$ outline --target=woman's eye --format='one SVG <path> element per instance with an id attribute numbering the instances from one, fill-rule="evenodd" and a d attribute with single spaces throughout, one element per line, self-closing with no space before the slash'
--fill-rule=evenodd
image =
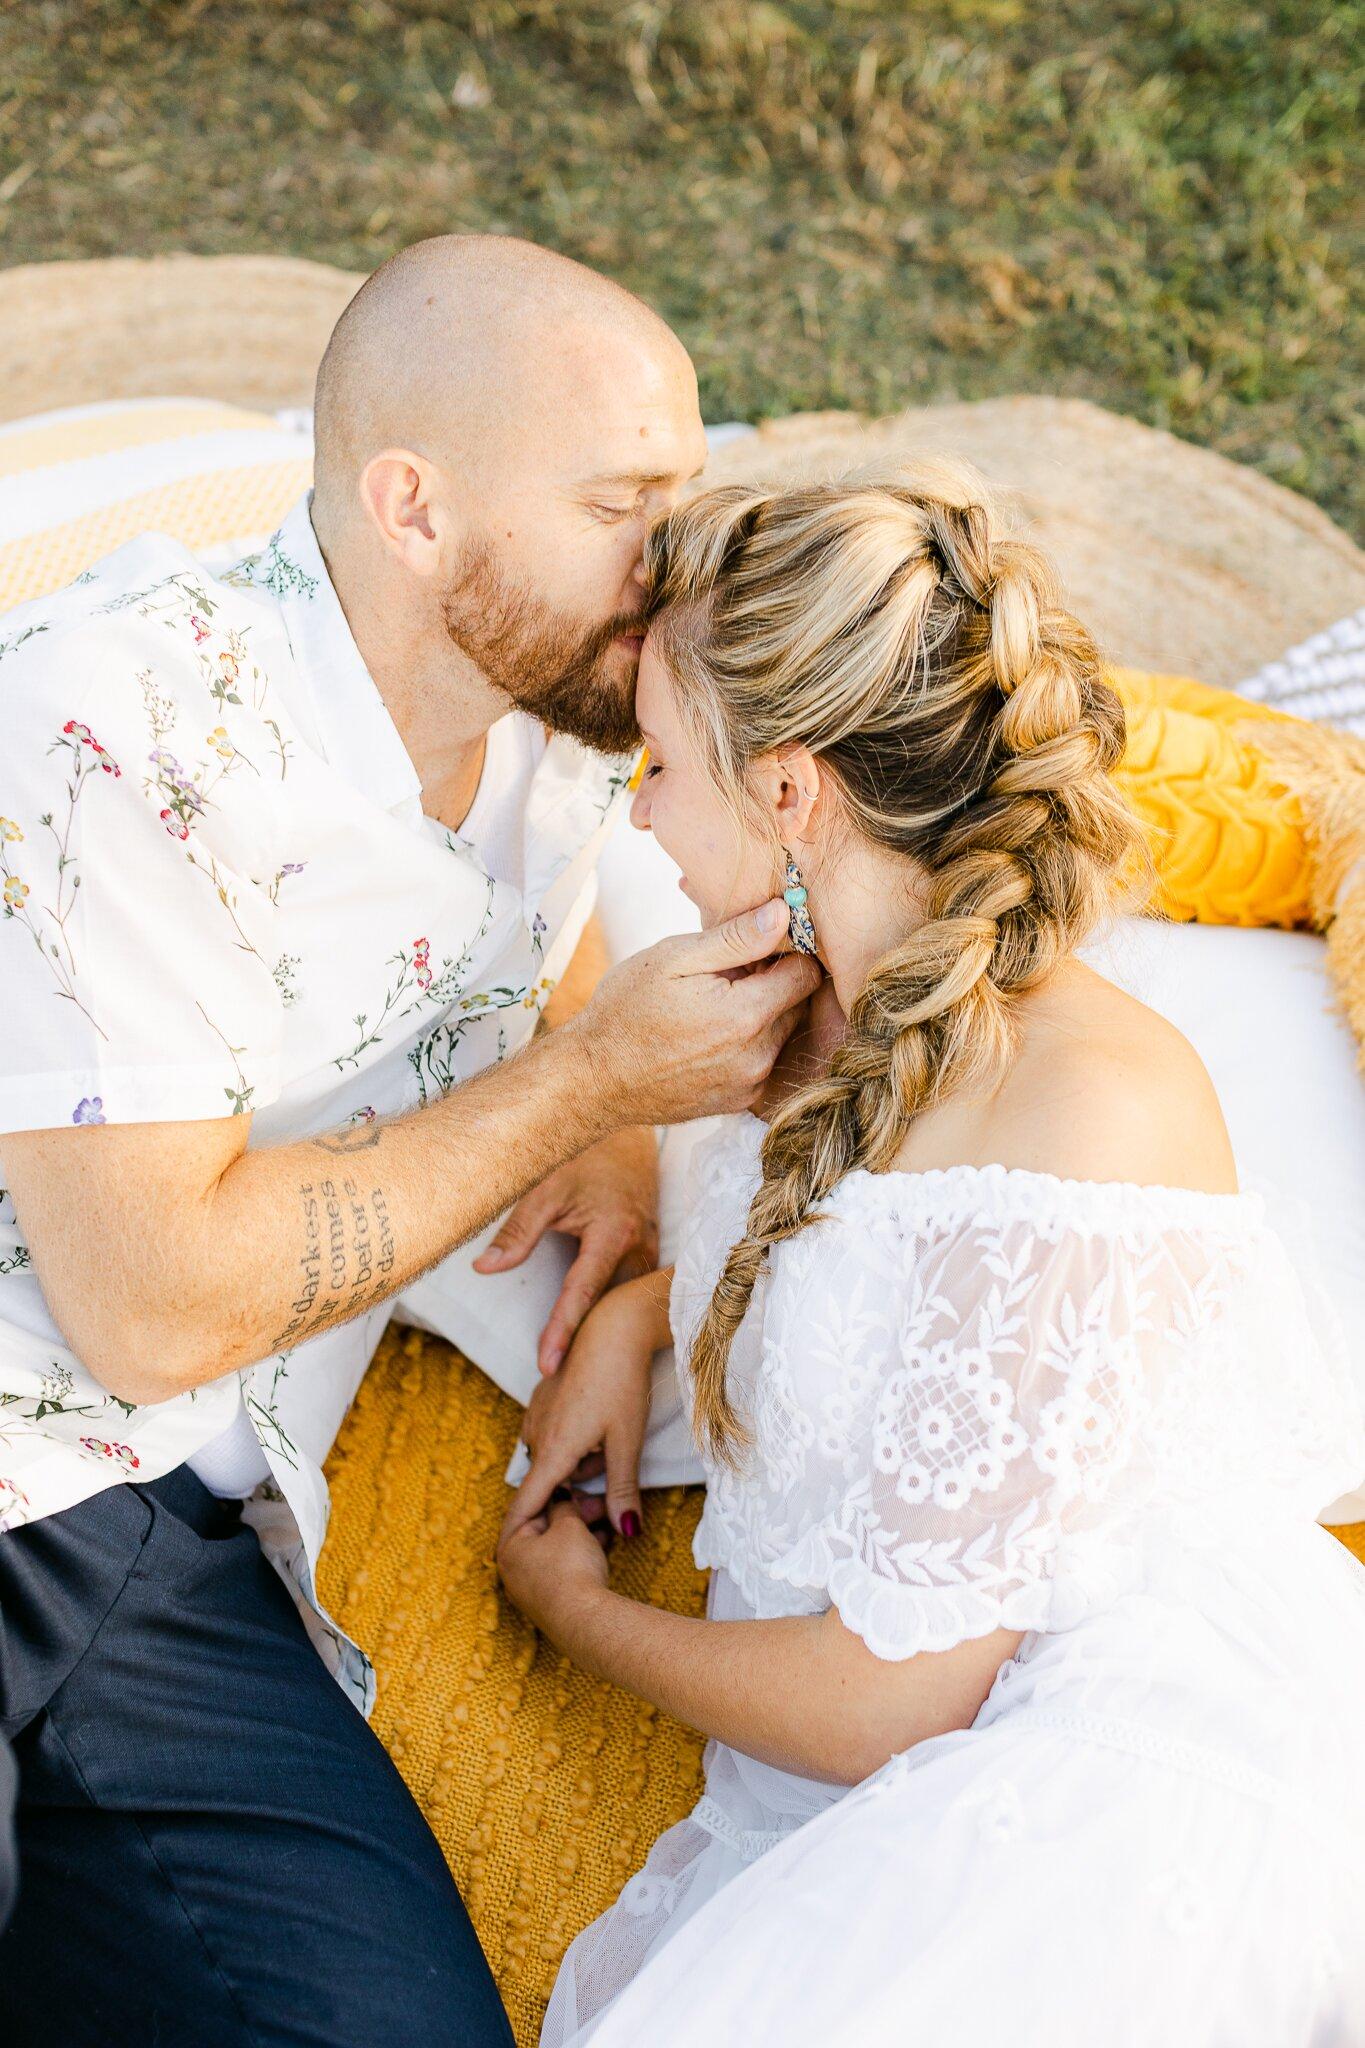
<path id="1" fill-rule="evenodd" d="M 658 776 L 662 771 L 663 764 L 656 761 L 650 761 L 646 767 L 643 779 L 648 780 Z"/>
<path id="2" fill-rule="evenodd" d="M 619 523 L 630 516 L 631 508 L 598 505 L 590 508 L 596 517 L 607 523 Z"/>

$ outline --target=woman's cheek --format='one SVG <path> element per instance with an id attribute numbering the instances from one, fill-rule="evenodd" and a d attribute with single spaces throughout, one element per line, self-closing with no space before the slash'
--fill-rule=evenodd
<path id="1" fill-rule="evenodd" d="M 651 811 L 651 829 L 656 840 L 667 854 L 679 864 L 683 864 L 685 833 L 678 830 L 679 821 L 667 790 L 659 789 L 653 796 Z"/>

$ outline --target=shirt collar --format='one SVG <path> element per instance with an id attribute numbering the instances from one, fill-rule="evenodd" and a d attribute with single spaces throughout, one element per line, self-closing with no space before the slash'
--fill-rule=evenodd
<path id="1" fill-rule="evenodd" d="M 311 698 L 323 750 L 330 765 L 385 810 L 421 795 L 422 782 L 352 635 L 313 529 L 310 491 L 296 503 L 253 566 L 252 580 L 271 590 L 280 605 L 293 654 Z"/>

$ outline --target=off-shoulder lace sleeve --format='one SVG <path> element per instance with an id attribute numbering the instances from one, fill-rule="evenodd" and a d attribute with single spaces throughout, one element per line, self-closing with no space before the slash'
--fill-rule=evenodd
<path id="1" fill-rule="evenodd" d="M 746 1393 L 755 1445 L 746 1471 L 713 1477 L 698 1561 L 726 1566 L 762 1612 L 764 1583 L 825 1597 L 879 1656 L 895 1660 L 994 1631 L 1062 1628 L 1112 1599 L 1126 1572 L 1137 1517 L 1159 1503 L 1199 1502 L 1238 1480 L 1310 1475 L 1331 1426 L 1304 1388 L 1306 1329 L 1293 1301 L 1293 1277 L 1269 1233 L 1247 1228 L 1243 1198 L 1190 1197 L 1191 1216 L 1142 1210 L 1080 1229 L 1049 1211 L 1024 1214 L 1015 1188 L 999 1209 L 919 1221 L 878 1206 L 837 1215 L 781 1249 L 766 1305 L 760 1358 Z"/>
<path id="2" fill-rule="evenodd" d="M 859 1465 L 820 1532 L 829 1549 L 827 1591 L 848 1625 L 882 1656 L 903 1656 L 1006 1628 L 1033 1629 L 1053 1620 L 1060 1553 L 1069 1517 L 1080 1565 L 1083 1529 L 1104 1519 L 1092 1514 L 1130 1454 L 1144 1379 L 1138 1354 L 1140 1313 L 1131 1263 L 1100 1242 L 1047 1245 L 1017 1230 L 953 1244 L 912 1282 L 902 1306 L 896 1361 L 884 1375 L 869 1410 Z"/>

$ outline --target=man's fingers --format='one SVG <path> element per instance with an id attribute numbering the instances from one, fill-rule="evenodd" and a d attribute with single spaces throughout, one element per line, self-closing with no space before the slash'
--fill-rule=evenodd
<path id="1" fill-rule="evenodd" d="M 570 1518 L 576 1521 L 580 1519 L 580 1510 L 571 1498 L 565 1498 L 555 1502 L 548 1511 L 548 1522 L 551 1527 L 559 1520 Z"/>
<path id="2" fill-rule="evenodd" d="M 646 1235 L 641 1245 L 629 1252 L 619 1263 L 613 1275 L 614 1284 L 621 1284 L 654 1271 L 658 1265 L 658 1236 L 656 1230 L 651 1229 Z"/>
<path id="3" fill-rule="evenodd" d="M 508 1511 L 506 1526 L 509 1532 L 524 1525 L 546 1509 L 556 1489 L 568 1475 L 567 1471 L 559 1472 L 551 1461 L 537 1460 L 517 1490 Z"/>
<path id="4" fill-rule="evenodd" d="M 569 1269 L 539 1342 L 538 1363 L 542 1375 L 551 1376 L 557 1369 L 585 1316 L 609 1285 L 624 1252 L 623 1232 L 617 1227 L 590 1225 L 581 1239 L 579 1253 Z"/>
<path id="5" fill-rule="evenodd" d="M 799 1009 L 813 994 L 823 978 L 823 971 L 818 962 L 805 954 L 785 955 L 745 977 L 737 991 L 738 1001 L 750 1004 L 765 1017 L 774 1019 L 784 1013 Z"/>
<path id="6" fill-rule="evenodd" d="M 782 1013 L 768 1028 L 772 1039 L 774 1062 L 790 1039 L 803 1027 L 807 1014 L 804 1004 Z"/>
<path id="7" fill-rule="evenodd" d="M 585 1524 L 591 1528 L 596 1528 L 605 1524 L 610 1527 L 607 1506 L 600 1494 L 573 1490 L 570 1495 L 574 1505 Z"/>
<path id="8" fill-rule="evenodd" d="M 754 964 L 769 957 L 783 944 L 789 925 L 790 912 L 781 897 L 776 899 L 680 942 L 679 972 L 685 975 L 718 972 Z"/>
<path id="9" fill-rule="evenodd" d="M 489 1274 L 511 1270 L 523 1262 L 551 1225 L 553 1208 L 540 1189 L 535 1189 L 522 1198 L 512 1209 L 487 1247 L 472 1263 L 473 1271 Z"/>
<path id="10" fill-rule="evenodd" d="M 510 1509 L 499 1533 L 496 1557 L 500 1560 L 505 1547 L 512 1543 L 525 1530 L 532 1529 L 538 1534 L 543 1534 L 548 1527 L 548 1516 L 544 1513 L 529 1517 L 522 1521 L 513 1521 Z"/>

